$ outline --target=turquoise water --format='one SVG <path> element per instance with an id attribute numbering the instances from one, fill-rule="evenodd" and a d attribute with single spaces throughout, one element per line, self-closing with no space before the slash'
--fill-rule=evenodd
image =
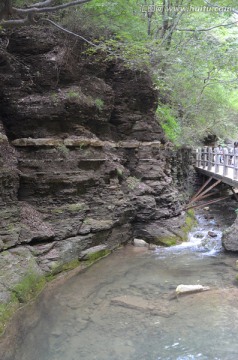
<path id="1" fill-rule="evenodd" d="M 214 220 L 206 220 L 201 216 L 199 217 L 200 227 L 190 234 L 190 242 L 174 248 L 157 248 L 155 252 L 128 246 L 115 252 L 110 256 L 100 261 L 86 271 L 71 278 L 61 286 L 45 292 L 34 305 L 24 311 L 19 320 L 23 325 L 26 318 L 27 325 L 23 326 L 21 332 L 21 339 L 11 360 L 183 360 L 191 359 L 212 360 L 238 360 L 238 290 L 234 280 L 237 273 L 235 265 L 236 257 L 225 254 L 221 248 L 221 232 Z M 211 291 L 178 297 L 174 296 L 176 287 L 180 284 L 200 284 L 211 287 Z M 218 235 L 212 239 L 206 233 L 211 229 Z M 2 360 L 11 359 L 3 355 Z"/>

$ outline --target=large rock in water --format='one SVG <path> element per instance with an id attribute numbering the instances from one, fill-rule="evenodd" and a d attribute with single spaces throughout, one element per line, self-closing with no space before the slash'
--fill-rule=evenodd
<path id="1" fill-rule="evenodd" d="M 238 217 L 237 217 L 233 225 L 229 228 L 223 233 L 222 242 L 223 245 L 226 250 L 229 251 L 238 252 Z"/>

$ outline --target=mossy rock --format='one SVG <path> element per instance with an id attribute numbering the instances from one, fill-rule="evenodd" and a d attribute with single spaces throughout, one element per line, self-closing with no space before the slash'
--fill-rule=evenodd
<path id="1" fill-rule="evenodd" d="M 179 241 L 177 241 L 181 239 L 180 238 L 175 236 L 163 236 L 165 237 L 160 237 L 156 238 L 156 244 L 165 246 L 167 247 L 176 245 Z"/>
<path id="2" fill-rule="evenodd" d="M 19 302 L 20 303 L 25 303 L 29 301 L 33 298 L 37 296 L 39 293 L 44 287 L 46 283 L 45 277 L 37 274 L 33 272 L 29 272 L 22 280 L 21 282 L 14 287 L 12 291 L 14 295 Z"/>
<path id="3" fill-rule="evenodd" d="M 80 261 L 77 259 L 75 259 L 71 261 L 64 264 L 58 265 L 58 266 L 56 265 L 55 269 L 53 271 L 54 275 L 55 274 L 62 272 L 69 271 L 74 269 L 80 265 Z"/>
<path id="4" fill-rule="evenodd" d="M 9 303 L 5 304 L 0 304 L 0 336 L 2 335 L 5 329 L 5 327 L 7 323 L 11 318 L 19 306 L 19 304 L 17 300 L 13 296 L 11 301 Z"/>
<path id="5" fill-rule="evenodd" d="M 56 208 L 50 209 L 51 213 L 56 214 L 62 214 L 67 211 L 75 213 L 73 212 L 85 211 L 89 209 L 88 205 L 87 204 L 82 202 L 83 203 L 76 203 L 64 205 Z"/>
<path id="6" fill-rule="evenodd" d="M 182 240 L 185 241 L 187 240 L 187 236 L 190 231 L 191 231 L 193 227 L 197 225 L 197 221 L 195 215 L 194 210 L 191 210 L 191 209 L 186 212 L 185 223 L 182 227 L 181 229 L 183 234 L 183 236 Z"/>
<path id="7" fill-rule="evenodd" d="M 182 242 L 187 241 L 188 235 L 188 234 L 191 230 L 197 223 L 194 212 L 193 210 L 188 210 L 190 211 L 187 211 L 185 216 L 184 223 L 180 228 L 176 229 L 176 228 L 172 231 L 168 230 L 170 229 L 165 229 L 163 234 L 161 236 L 157 236 L 155 239 L 155 243 L 158 245 L 167 246 L 167 247 L 176 245 L 181 243 Z"/>
<path id="8" fill-rule="evenodd" d="M 75 259 L 69 262 L 64 264 L 60 264 L 56 262 L 53 268 L 51 273 L 45 276 L 40 275 L 33 271 L 34 270 L 29 270 L 28 272 L 22 279 L 12 290 L 11 299 L 8 303 L 4 304 L 0 304 L 0 335 L 4 332 L 6 324 L 11 318 L 19 307 L 24 304 L 36 298 L 45 286 L 47 282 L 49 282 L 55 279 L 59 273 L 72 270 L 80 266 L 84 269 L 91 265 L 100 259 L 110 254 L 112 252 L 107 249 L 103 249 L 87 254 L 86 261 L 80 261 L 79 259 Z"/>
<path id="9" fill-rule="evenodd" d="M 13 289 L 11 293 L 11 298 L 9 302 L 5 304 L 6 303 L 0 303 L 0 336 L 4 332 L 6 324 L 9 321 L 21 304 L 26 303 L 35 298 L 41 291 L 44 287 L 46 283 L 45 277 L 32 272 L 27 273 L 21 281 L 21 282 L 16 285 Z"/>
<path id="10" fill-rule="evenodd" d="M 107 256 L 111 253 L 111 251 L 107 249 L 103 249 L 105 250 L 100 250 L 94 253 L 88 255 L 88 260 L 87 260 L 89 264 L 91 264 L 98 260 Z"/>

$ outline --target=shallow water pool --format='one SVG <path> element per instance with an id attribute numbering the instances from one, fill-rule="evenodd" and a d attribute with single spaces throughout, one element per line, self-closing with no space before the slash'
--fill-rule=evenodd
<path id="1" fill-rule="evenodd" d="M 235 267 L 236 257 L 225 254 L 221 248 L 221 230 L 201 215 L 199 219 L 200 225 L 190 235 L 190 242 L 171 248 L 157 248 L 154 252 L 129 246 L 115 252 L 82 273 L 75 276 L 56 289 L 44 292 L 36 303 L 25 309 L 18 320 L 24 323 L 24 316 L 28 325 L 22 327 L 21 340 L 12 360 L 182 360 L 190 359 L 213 360 L 238 360 L 238 290 L 234 282 L 237 272 Z M 175 289 L 180 284 L 200 284 L 210 287 L 210 291 L 184 296 L 175 297 Z M 215 232 L 217 236 L 209 237 L 208 230 Z"/>

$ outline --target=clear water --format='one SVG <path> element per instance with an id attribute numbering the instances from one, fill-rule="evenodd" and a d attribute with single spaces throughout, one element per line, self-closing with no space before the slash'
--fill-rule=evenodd
<path id="1" fill-rule="evenodd" d="M 27 324 L 22 329 L 22 338 L 12 359 L 17 360 L 183 360 L 191 359 L 212 360 L 238 360 L 238 290 L 234 281 L 237 272 L 235 267 L 236 257 L 225 254 L 221 248 L 221 232 L 213 220 L 206 220 L 200 215 L 200 227 L 190 234 L 190 242 L 171 248 L 158 248 L 154 251 L 133 248 L 129 246 L 117 251 L 107 258 L 97 263 L 82 274 L 78 274 L 56 289 L 45 292 L 31 308 L 25 309 L 20 319 L 21 323 L 27 315 Z M 211 291 L 178 297 L 174 296 L 176 287 L 180 284 L 200 284 L 211 287 Z M 208 234 L 208 230 L 214 231 L 217 236 L 212 238 Z"/>

